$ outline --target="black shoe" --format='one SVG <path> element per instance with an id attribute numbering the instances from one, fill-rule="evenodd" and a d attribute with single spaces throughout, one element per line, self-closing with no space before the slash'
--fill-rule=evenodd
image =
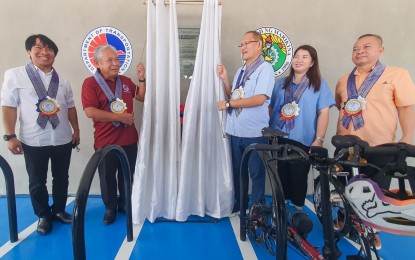
<path id="1" fill-rule="evenodd" d="M 46 234 L 50 233 L 50 232 L 52 228 L 52 224 L 50 218 L 51 217 L 40 217 L 38 221 L 37 230 L 38 233 L 42 235 L 46 235 Z"/>
<path id="2" fill-rule="evenodd" d="M 114 209 L 106 209 L 103 221 L 105 225 L 107 225 L 111 224 L 115 221 L 116 215 L 116 210 Z"/>
<path id="3" fill-rule="evenodd" d="M 72 222 L 72 215 L 64 211 L 54 214 L 52 214 L 52 220 L 60 221 L 60 222 L 64 224 L 68 224 Z"/>

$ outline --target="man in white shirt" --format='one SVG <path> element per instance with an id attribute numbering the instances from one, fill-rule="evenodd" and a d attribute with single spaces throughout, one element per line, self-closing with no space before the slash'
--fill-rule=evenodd
<path id="1" fill-rule="evenodd" d="M 26 166 L 29 177 L 29 190 L 34 213 L 39 217 L 37 232 L 41 234 L 48 234 L 52 228 L 52 219 L 65 223 L 71 223 L 73 217 L 65 211 L 69 178 L 68 173 L 72 148 L 80 143 L 79 129 L 76 109 L 70 84 L 67 80 L 60 76 L 52 66 L 59 49 L 54 42 L 44 35 L 38 34 L 26 38 L 25 46 L 31 62 L 25 66 L 13 68 L 6 71 L 1 92 L 2 117 L 5 134 L 4 138 L 11 153 L 16 154 L 24 154 Z M 49 206 L 49 196 L 46 185 L 49 160 L 51 161 L 51 169 L 53 178 L 52 187 L 53 204 Z M 17 119 L 19 119 L 20 129 L 17 137 L 15 130 Z"/>

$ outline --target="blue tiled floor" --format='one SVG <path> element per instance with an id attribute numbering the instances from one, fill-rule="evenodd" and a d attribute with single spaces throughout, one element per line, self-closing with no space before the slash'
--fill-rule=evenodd
<path id="1" fill-rule="evenodd" d="M 205 217 L 206 222 L 188 222 L 184 223 L 168 222 L 145 223 L 142 228 L 140 234 L 134 234 L 138 239 L 130 255 L 130 259 L 242 259 L 243 257 L 229 219 L 225 218 L 217 221 Z M 114 259 L 126 236 L 125 214 L 118 214 L 115 223 L 107 226 L 102 223 L 104 208 L 100 197 L 89 197 L 85 219 L 85 235 L 87 259 Z M 72 232 L 71 225 L 66 225 L 53 221 L 53 230 L 51 234 L 44 236 L 38 234 L 34 231 L 23 240 L 19 239 L 20 243 L 4 255 L 2 259 L 73 259 L 72 238 Z M 415 243 L 415 237 L 381 233 L 383 247 L 379 254 L 384 259 L 395 259 L 398 253 L 400 259 L 415 259 L 415 251 L 410 249 Z M 16 200 L 18 221 L 18 232 L 22 231 L 37 221 L 32 209 L 29 196 L 18 196 Z M 6 199 L 3 195 L 0 199 L 0 240 L 0 253 L 5 250 L 3 245 L 8 241 L 9 235 Z M 309 214 L 314 224 L 314 228 L 308 238 L 313 245 L 321 249 L 323 243 L 321 226 L 313 212 L 305 207 L 304 211 Z M 345 255 L 356 250 L 347 241 L 343 240 L 337 244 L 344 253 L 341 259 L 345 259 Z M 254 243 L 253 248 L 258 259 L 275 259 Z M 288 259 L 305 259 L 291 245 L 288 250 Z M 73 209 L 73 202 L 66 208 L 70 213 Z M 193 220 L 201 220 L 196 216 Z"/>

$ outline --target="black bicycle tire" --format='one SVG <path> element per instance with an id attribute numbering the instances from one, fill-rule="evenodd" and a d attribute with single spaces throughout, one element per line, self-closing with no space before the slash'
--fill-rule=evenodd
<path id="1" fill-rule="evenodd" d="M 343 227 L 339 229 L 340 228 L 335 228 L 334 230 L 336 237 L 342 237 L 346 236 L 349 232 L 352 225 L 351 220 L 350 213 L 351 209 L 349 208 L 350 206 L 347 200 L 344 196 L 344 185 L 336 178 L 332 176 L 329 176 L 329 182 L 334 188 L 334 189 L 341 199 L 344 207 L 344 212 L 345 212 L 344 216 Z M 321 207 L 318 206 L 316 202 L 316 197 L 318 193 L 318 189 L 321 191 L 320 177 L 317 177 L 314 182 L 314 187 L 313 202 L 316 214 L 319 220 L 322 225 L 322 216 Z"/>
<path id="2" fill-rule="evenodd" d="M 271 218 L 272 224 L 275 228 L 276 236 L 276 260 L 287 260 L 287 247 L 288 243 L 287 230 L 287 218 L 285 206 L 285 197 L 283 191 L 281 182 L 278 175 L 277 171 L 275 172 L 268 164 L 266 168 L 267 170 L 270 181 L 271 187 L 273 191 L 272 202 L 272 214 Z"/>
<path id="3" fill-rule="evenodd" d="M 281 201 L 281 198 L 284 198 L 282 192 L 281 185 L 279 185 L 280 189 L 279 188 L 277 194 L 274 193 L 272 205 L 272 220 L 275 225 L 276 229 L 276 257 L 277 260 L 287 260 L 287 248 L 288 240 L 287 236 L 286 219 L 285 200 Z"/>

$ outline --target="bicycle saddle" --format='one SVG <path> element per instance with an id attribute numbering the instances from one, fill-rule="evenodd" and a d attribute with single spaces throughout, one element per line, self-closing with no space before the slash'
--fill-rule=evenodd
<path id="1" fill-rule="evenodd" d="M 365 147 L 369 146 L 367 142 L 362 140 L 357 136 L 351 135 L 336 135 L 332 137 L 331 141 L 333 145 L 337 148 L 348 148 L 357 145 Z"/>
<path id="2" fill-rule="evenodd" d="M 267 128 L 263 128 L 262 131 L 261 130 L 263 136 L 269 138 L 275 137 L 279 137 L 288 136 L 288 133 L 283 132 L 277 129 L 269 127 L 265 127 Z"/>

